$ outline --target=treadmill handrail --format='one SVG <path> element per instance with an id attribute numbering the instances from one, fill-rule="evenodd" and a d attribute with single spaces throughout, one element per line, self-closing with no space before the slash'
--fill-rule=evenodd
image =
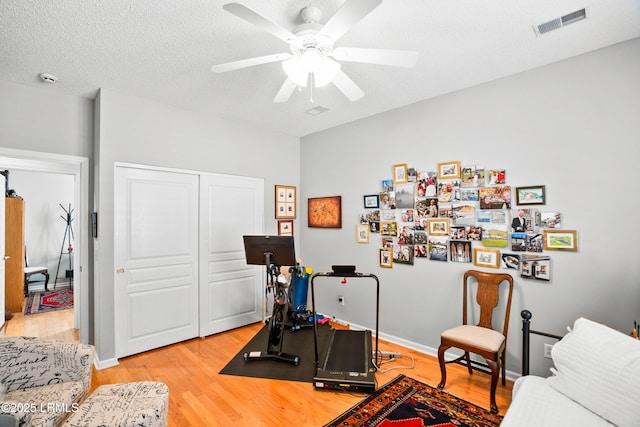
<path id="1" fill-rule="evenodd" d="M 314 331 L 314 341 L 315 359 L 314 363 L 317 371 L 319 363 L 318 343 L 317 334 L 317 324 L 315 304 L 315 293 L 314 282 L 317 277 L 344 277 L 367 278 L 371 278 L 375 280 L 376 286 L 376 318 L 375 322 L 376 326 L 375 335 L 375 365 L 380 366 L 378 341 L 379 317 L 379 306 L 380 284 L 378 277 L 373 274 L 366 274 L 357 272 L 344 274 L 337 273 L 333 272 L 318 272 L 313 274 L 310 281 L 311 283 L 312 311 L 312 316 Z"/>

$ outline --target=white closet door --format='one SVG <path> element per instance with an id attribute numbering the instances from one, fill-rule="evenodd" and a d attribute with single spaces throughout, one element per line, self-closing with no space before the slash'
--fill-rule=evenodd
<path id="1" fill-rule="evenodd" d="M 211 174 L 202 174 L 201 178 L 200 195 L 201 204 L 200 215 L 200 235 L 201 239 L 200 266 L 200 335 L 205 336 L 263 320 L 264 268 L 246 264 L 242 235 L 263 234 L 264 184 L 263 179 Z"/>
<path id="2" fill-rule="evenodd" d="M 199 178 L 197 174 L 182 173 L 118 166 L 115 171 L 114 222 L 115 231 L 114 242 L 114 273 L 116 356 L 122 357 L 192 338 L 198 336 L 198 233 Z"/>

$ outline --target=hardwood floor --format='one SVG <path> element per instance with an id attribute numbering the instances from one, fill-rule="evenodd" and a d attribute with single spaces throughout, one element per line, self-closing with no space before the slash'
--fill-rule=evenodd
<path id="1" fill-rule="evenodd" d="M 363 399 L 367 395 L 314 389 L 311 384 L 217 374 L 262 327 L 262 322 L 203 338 L 198 338 L 121 359 L 118 366 L 93 371 L 92 390 L 103 384 L 145 380 L 163 381 L 170 388 L 169 427 L 195 426 L 275 426 L 279 425 L 322 426 Z M 436 358 L 380 340 L 379 349 L 385 351 L 401 352 L 403 356 L 390 363 L 383 364 L 375 376 L 379 385 L 383 385 L 401 373 L 433 386 L 437 385 L 440 379 L 440 371 Z M 3 327 L 6 336 L 31 335 L 73 341 L 78 339 L 78 331 L 73 329 L 73 310 L 63 310 L 51 313 L 25 316 L 19 313 Z M 464 367 L 457 365 L 448 365 L 445 391 L 483 407 L 489 408 L 489 376 L 479 372 L 469 375 Z M 499 383 L 496 397 L 500 413 L 504 414 L 511 400 L 511 382 L 504 387 Z M 404 367 L 413 362 L 415 368 Z"/>

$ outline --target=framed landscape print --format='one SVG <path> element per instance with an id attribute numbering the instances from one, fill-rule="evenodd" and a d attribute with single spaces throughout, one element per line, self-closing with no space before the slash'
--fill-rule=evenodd
<path id="1" fill-rule="evenodd" d="M 516 204 L 521 205 L 543 205 L 546 203 L 545 198 L 545 185 L 539 185 L 541 186 L 516 187 Z"/>
<path id="2" fill-rule="evenodd" d="M 557 230 L 545 229 L 543 232 L 543 242 L 544 250 L 556 250 L 577 251 L 577 234 L 575 230 Z"/>
<path id="3" fill-rule="evenodd" d="M 331 228 L 342 228 L 341 196 L 330 196 L 332 197 L 308 198 L 308 227 Z"/>
<path id="4" fill-rule="evenodd" d="M 296 187 L 292 186 L 275 185 L 275 219 L 296 219 Z"/>
<path id="5" fill-rule="evenodd" d="M 365 195 L 364 198 L 364 208 L 379 208 L 379 195 L 377 194 L 373 194 L 371 195 Z"/>
<path id="6" fill-rule="evenodd" d="M 448 219 L 428 219 L 428 234 L 432 236 L 447 236 L 450 234 L 449 223 Z"/>
<path id="7" fill-rule="evenodd" d="M 500 262 L 500 251 L 498 250 L 482 248 L 474 248 L 474 264 L 477 266 L 493 268 L 499 268 Z"/>
<path id="8" fill-rule="evenodd" d="M 453 162 L 439 163 L 438 166 L 438 179 L 453 179 L 460 178 L 461 174 L 460 161 L 451 161 Z"/>

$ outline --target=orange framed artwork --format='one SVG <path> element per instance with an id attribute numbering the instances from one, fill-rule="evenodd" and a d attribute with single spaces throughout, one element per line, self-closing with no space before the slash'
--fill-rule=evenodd
<path id="1" fill-rule="evenodd" d="M 308 227 L 331 228 L 342 228 L 341 196 L 332 196 L 330 197 L 308 198 Z"/>

